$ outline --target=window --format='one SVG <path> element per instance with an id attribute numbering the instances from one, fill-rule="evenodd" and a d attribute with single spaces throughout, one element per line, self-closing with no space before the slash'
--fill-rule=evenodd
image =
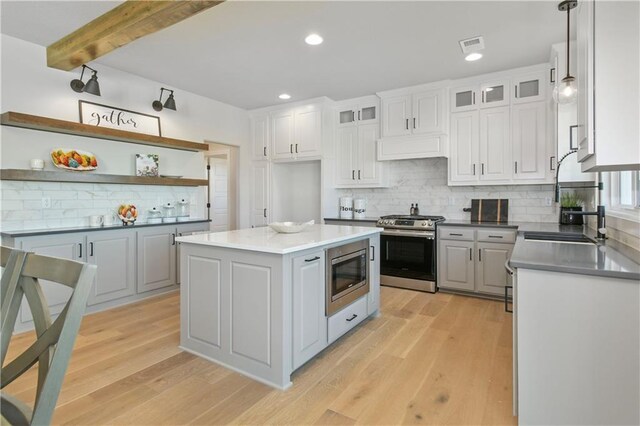
<path id="1" fill-rule="evenodd" d="M 619 172 L 611 172 L 605 177 L 604 182 L 605 187 L 604 196 L 604 200 L 609 208 L 609 211 L 622 216 L 626 216 L 640 222 L 640 172 L 636 171 L 621 171 Z"/>

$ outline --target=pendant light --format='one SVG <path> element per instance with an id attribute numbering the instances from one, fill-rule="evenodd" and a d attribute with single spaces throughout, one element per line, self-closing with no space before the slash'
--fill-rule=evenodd
<path id="1" fill-rule="evenodd" d="M 97 71 L 85 65 L 82 65 L 82 70 L 81 74 L 80 79 L 75 79 L 70 82 L 70 87 L 76 92 L 80 93 L 84 92 L 92 94 L 97 96 L 101 96 L 99 84 L 97 78 Z M 90 69 L 93 73 L 91 77 L 86 84 L 82 81 L 85 69 Z"/>
<path id="2" fill-rule="evenodd" d="M 153 101 L 152 106 L 155 111 L 160 111 L 164 108 L 170 109 L 175 111 L 177 110 L 175 100 L 173 95 L 174 91 L 169 89 L 161 88 L 160 96 L 158 100 Z M 170 92 L 170 94 L 163 106 L 162 101 L 162 96 L 164 91 Z"/>
<path id="3" fill-rule="evenodd" d="M 558 10 L 567 13 L 567 36 L 566 59 L 566 76 L 554 87 L 553 94 L 554 100 L 559 104 L 569 104 L 575 101 L 577 96 L 577 84 L 575 78 L 570 73 L 570 10 L 575 8 L 577 5 L 577 0 L 565 0 L 558 4 Z"/>

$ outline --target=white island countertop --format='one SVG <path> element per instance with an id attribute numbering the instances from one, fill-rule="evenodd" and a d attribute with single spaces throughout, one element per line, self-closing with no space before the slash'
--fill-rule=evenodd
<path id="1" fill-rule="evenodd" d="M 181 243 L 227 248 L 278 254 L 285 254 L 328 245 L 361 237 L 367 237 L 382 232 L 381 228 L 327 225 L 315 224 L 310 226 L 302 232 L 293 234 L 283 234 L 275 232 L 270 227 L 251 228 L 232 231 L 210 233 L 179 237 L 175 240 Z"/>

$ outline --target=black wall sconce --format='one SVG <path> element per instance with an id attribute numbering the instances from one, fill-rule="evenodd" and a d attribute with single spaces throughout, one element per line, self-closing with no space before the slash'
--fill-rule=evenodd
<path id="1" fill-rule="evenodd" d="M 175 100 L 173 95 L 174 91 L 169 89 L 161 88 L 160 96 L 158 100 L 153 101 L 152 106 L 155 111 L 160 111 L 164 108 L 170 109 L 176 111 L 176 107 Z M 162 101 L 162 96 L 164 91 L 170 92 L 170 94 L 163 106 Z"/>
<path id="2" fill-rule="evenodd" d="M 97 71 L 94 69 L 85 65 L 82 65 L 82 70 L 81 74 L 80 79 L 73 79 L 70 84 L 70 86 L 74 91 L 79 93 L 84 92 L 92 94 L 97 96 L 101 96 L 99 84 L 97 78 Z M 93 73 L 91 77 L 86 84 L 82 81 L 85 69 L 90 69 Z"/>

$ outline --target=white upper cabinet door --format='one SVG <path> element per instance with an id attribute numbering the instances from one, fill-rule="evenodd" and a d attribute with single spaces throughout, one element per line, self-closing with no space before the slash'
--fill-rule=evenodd
<path id="1" fill-rule="evenodd" d="M 383 137 L 400 136 L 411 134 L 410 124 L 409 123 L 411 115 L 411 102 L 412 98 L 410 95 L 400 96 L 387 98 L 382 100 L 383 116 Z"/>
<path id="2" fill-rule="evenodd" d="M 358 165 L 357 157 L 358 129 L 356 126 L 339 128 L 337 132 L 336 151 L 337 162 L 336 173 L 336 184 L 354 186 L 357 182 L 356 172 Z"/>
<path id="3" fill-rule="evenodd" d="M 272 152 L 272 158 L 275 159 L 291 158 L 293 156 L 294 136 L 294 114 L 292 110 L 275 112 L 271 116 Z"/>
<path id="4" fill-rule="evenodd" d="M 315 107 L 305 107 L 295 111 L 294 122 L 294 145 L 293 149 L 294 157 L 304 157 L 319 156 L 322 154 L 321 149 L 322 125 L 322 110 Z"/>
<path id="5" fill-rule="evenodd" d="M 467 111 L 469 112 L 455 113 L 451 115 L 451 142 L 449 162 L 450 178 L 451 182 L 475 182 L 478 180 L 477 169 L 479 144 L 478 143 L 478 111 Z"/>
<path id="6" fill-rule="evenodd" d="M 381 184 L 382 164 L 377 161 L 377 149 L 376 144 L 379 137 L 379 129 L 377 124 L 359 125 L 358 134 L 358 141 L 357 148 L 359 163 L 358 162 L 357 176 L 359 184 L 364 185 L 376 185 Z"/>
<path id="7" fill-rule="evenodd" d="M 368 124 L 375 123 L 379 122 L 379 116 L 378 105 L 363 104 L 359 107 L 357 111 L 357 115 L 356 120 L 357 118 L 359 124 Z"/>
<path id="8" fill-rule="evenodd" d="M 506 106 L 510 104 L 510 84 L 509 80 L 503 80 L 501 81 L 495 81 L 487 83 L 481 85 L 480 96 L 480 107 L 482 108 Z"/>
<path id="9" fill-rule="evenodd" d="M 355 125 L 357 120 L 356 106 L 348 106 L 350 107 L 339 108 L 337 111 L 338 127 L 346 127 Z"/>
<path id="10" fill-rule="evenodd" d="M 546 102 L 538 102 L 512 106 L 512 132 L 513 162 L 513 180 L 544 179 L 546 171 L 546 119 Z"/>
<path id="11" fill-rule="evenodd" d="M 265 161 L 260 162 L 256 162 L 252 164 L 251 173 L 251 226 L 254 227 L 266 226 L 269 222 L 270 211 L 269 208 L 269 163 Z"/>
<path id="12" fill-rule="evenodd" d="M 252 117 L 252 131 L 253 153 L 253 158 L 256 160 L 268 159 L 269 135 L 269 118 L 267 114 Z"/>
<path id="13" fill-rule="evenodd" d="M 513 96 L 513 103 L 516 104 L 520 103 L 541 101 L 546 99 L 547 87 L 546 73 L 542 71 L 517 77 L 512 80 L 514 89 Z"/>
<path id="14" fill-rule="evenodd" d="M 511 160 L 510 123 L 510 109 L 507 105 L 503 107 L 491 108 L 484 109 L 480 111 L 480 171 L 479 179 L 483 181 L 507 181 L 511 179 Z"/>
<path id="15" fill-rule="evenodd" d="M 412 134 L 435 133 L 443 132 L 444 113 L 442 105 L 442 90 L 432 90 L 426 92 L 418 93 L 413 95 L 413 118 L 409 124 L 412 129 Z"/>
<path id="16" fill-rule="evenodd" d="M 474 110 L 478 108 L 477 99 L 476 100 L 477 87 L 473 86 L 468 86 L 464 87 L 461 87 L 451 90 L 451 112 L 458 112 Z"/>
<path id="17" fill-rule="evenodd" d="M 579 3 L 576 10 L 577 38 L 576 42 L 577 56 L 576 78 L 578 86 L 577 101 L 577 129 L 578 161 L 582 161 L 592 156 L 595 151 L 594 145 L 592 116 L 593 112 L 593 31 L 591 30 L 593 26 L 594 2 L 588 1 Z"/>

